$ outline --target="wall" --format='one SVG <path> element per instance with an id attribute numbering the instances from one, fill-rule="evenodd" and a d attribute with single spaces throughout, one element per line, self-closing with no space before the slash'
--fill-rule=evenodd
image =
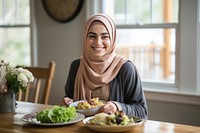
<path id="1" fill-rule="evenodd" d="M 147 119 L 162 121 L 166 122 L 170 122 L 182 124 L 186 124 L 191 125 L 200 126 L 200 106 L 187 104 L 179 103 L 164 102 L 158 101 L 147 100 L 149 112 L 149 118 Z"/>
<path id="2" fill-rule="evenodd" d="M 82 9 L 80 13 L 75 19 L 67 23 L 59 23 L 53 20 L 48 16 L 44 10 L 44 9 L 40 0 L 36 0 L 38 1 L 35 1 L 35 15 L 37 30 L 37 44 L 36 42 L 38 49 L 38 64 L 41 65 L 48 65 L 49 60 L 54 60 L 56 63 L 56 68 L 55 77 L 52 85 L 52 89 L 50 97 L 50 103 L 53 104 L 58 104 L 61 100 L 64 95 L 64 88 L 67 77 L 67 76 L 71 61 L 81 55 L 82 39 L 82 32 L 84 24 L 86 19 L 85 12 L 85 5 Z"/>
<path id="3" fill-rule="evenodd" d="M 77 58 L 81 55 L 82 39 L 82 33 L 84 25 L 86 18 L 86 1 L 79 15 L 73 20 L 67 23 L 62 24 L 54 21 L 47 15 L 42 6 L 41 1 L 37 0 L 33 3 L 35 3 L 35 8 L 34 10 L 36 22 L 37 39 L 36 43 L 38 46 L 38 65 L 47 65 L 50 60 L 54 60 L 56 63 L 56 71 L 51 93 L 50 98 L 50 104 L 59 104 L 61 100 L 64 95 L 64 88 L 70 64 L 73 59 Z M 149 110 L 149 119 L 154 120 L 158 120 L 162 121 L 180 123 L 185 124 L 196 125 L 200 126 L 200 106 L 181 103 L 164 102 L 151 100 L 147 99 Z"/>

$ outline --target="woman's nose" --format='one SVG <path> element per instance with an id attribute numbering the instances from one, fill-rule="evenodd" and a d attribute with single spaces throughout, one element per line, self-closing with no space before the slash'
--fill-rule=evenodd
<path id="1" fill-rule="evenodd" d="M 97 43 L 98 45 L 103 43 L 102 42 L 101 36 L 100 36 L 98 37 L 97 38 Z"/>

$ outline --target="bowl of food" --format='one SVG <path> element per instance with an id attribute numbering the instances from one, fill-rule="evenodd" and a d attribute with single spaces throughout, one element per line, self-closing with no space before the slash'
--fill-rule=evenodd
<path id="1" fill-rule="evenodd" d="M 100 98 L 93 98 L 88 101 L 86 100 L 82 100 L 71 103 L 70 106 L 74 106 L 76 108 L 77 112 L 84 114 L 86 116 L 92 116 L 98 113 L 99 113 L 100 110 L 102 106 L 104 106 L 106 102 L 101 100 L 98 99 Z"/>
<path id="2" fill-rule="evenodd" d="M 106 132 L 104 131 L 111 132 L 126 132 L 133 129 L 134 128 L 142 124 L 143 122 L 143 120 L 137 117 L 131 116 L 133 117 L 129 117 L 122 111 L 116 111 L 118 112 L 108 114 L 104 113 L 99 113 L 93 116 L 87 117 L 83 120 L 83 124 L 88 128 L 95 131 L 102 132 Z"/>

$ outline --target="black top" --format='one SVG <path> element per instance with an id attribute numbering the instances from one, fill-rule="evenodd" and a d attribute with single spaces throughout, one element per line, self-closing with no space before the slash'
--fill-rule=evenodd
<path id="1" fill-rule="evenodd" d="M 124 63 L 116 77 L 110 82 L 110 91 L 109 100 L 112 101 L 116 101 L 117 105 L 117 106 L 121 106 L 122 110 L 129 116 L 135 116 L 146 119 L 148 113 L 146 100 L 144 94 L 142 87 L 141 80 L 135 66 L 131 61 L 126 61 L 128 62 Z M 65 88 L 66 95 L 64 96 L 73 99 L 74 89 L 74 84 L 77 71 L 80 63 L 80 59 L 75 59 L 71 64 L 69 73 Z"/>

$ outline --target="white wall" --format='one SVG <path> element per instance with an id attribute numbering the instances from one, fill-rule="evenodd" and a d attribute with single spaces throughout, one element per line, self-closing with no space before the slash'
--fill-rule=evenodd
<path id="1" fill-rule="evenodd" d="M 56 70 L 51 93 L 50 98 L 50 104 L 59 104 L 61 100 L 64 95 L 64 88 L 70 64 L 73 59 L 77 58 L 81 55 L 82 39 L 82 33 L 84 25 L 86 18 L 86 2 L 81 11 L 77 17 L 73 20 L 69 22 L 64 24 L 56 22 L 49 17 L 46 13 L 43 8 L 40 0 L 35 0 L 35 14 L 37 34 L 37 39 L 36 43 L 38 46 L 38 65 L 47 65 L 50 60 L 54 60 L 56 63 Z M 156 101 L 151 99 L 147 99 L 149 110 L 149 119 L 154 120 L 158 120 L 162 121 L 180 123 L 200 126 L 200 106 L 198 105 L 179 103 L 166 102 L 160 101 Z"/>

